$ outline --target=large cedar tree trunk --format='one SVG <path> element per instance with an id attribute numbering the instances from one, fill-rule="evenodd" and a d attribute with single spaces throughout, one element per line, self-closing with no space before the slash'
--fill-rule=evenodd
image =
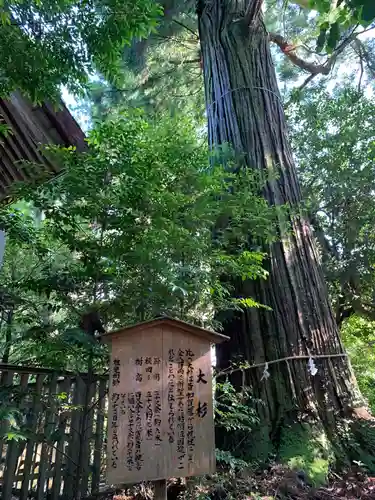
<path id="1" fill-rule="evenodd" d="M 302 198 L 289 142 L 283 108 L 270 51 L 268 37 L 261 16 L 261 0 L 202 0 L 198 5 L 199 26 L 203 63 L 210 146 L 214 147 L 229 142 L 236 152 L 245 158 L 247 167 L 259 170 L 265 179 L 271 178 L 275 169 L 279 178 L 267 182 L 264 195 L 270 204 L 290 204 L 296 212 Z M 302 216 L 288 217 L 292 231 L 280 235 L 281 241 L 266 249 L 269 253 L 268 267 L 270 274 L 267 280 L 239 283 L 236 291 L 239 296 L 250 296 L 272 308 L 272 312 L 262 309 L 249 309 L 240 314 L 236 314 L 224 323 L 225 331 L 232 339 L 218 351 L 219 362 L 223 368 L 238 353 L 251 363 L 260 363 L 290 356 L 334 354 L 343 353 L 343 349 L 332 313 L 316 247 L 309 222 Z M 270 379 L 261 381 L 264 367 L 247 370 L 247 380 L 252 387 L 256 397 L 261 398 L 265 404 L 260 407 L 263 424 L 268 426 L 271 435 L 288 416 L 297 412 L 312 415 L 322 421 L 326 429 L 334 430 L 336 417 L 346 415 L 356 404 L 358 393 L 348 359 L 344 356 L 314 360 L 319 372 L 313 378 L 307 370 L 307 359 L 276 363 L 269 366 Z"/>

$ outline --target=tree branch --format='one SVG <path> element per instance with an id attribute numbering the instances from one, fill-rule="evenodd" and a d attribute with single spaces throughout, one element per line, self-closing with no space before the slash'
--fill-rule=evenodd
<path id="1" fill-rule="evenodd" d="M 374 322 L 375 318 L 375 305 L 370 303 L 362 302 L 358 299 L 354 301 L 353 302 L 353 310 L 360 315 Z"/>
<path id="2" fill-rule="evenodd" d="M 198 63 L 202 62 L 200 58 L 193 58 L 195 59 L 178 60 L 174 60 L 172 59 L 168 60 L 168 64 L 169 63 L 176 65 L 189 64 Z"/>
<path id="3" fill-rule="evenodd" d="M 182 27 L 188 31 L 198 40 L 199 40 L 199 38 L 196 32 L 188 26 L 177 20 L 173 18 L 172 21 L 176 24 Z"/>
<path id="4" fill-rule="evenodd" d="M 309 4 L 309 0 L 294 0 L 293 3 L 303 8 L 310 8 Z"/>
<path id="5" fill-rule="evenodd" d="M 374 79 L 375 77 L 375 63 L 372 61 L 371 56 L 363 42 L 357 38 L 353 41 L 352 45 L 354 50 L 359 57 L 361 62 L 361 67 L 364 61 L 365 62 L 367 67 L 371 74 Z"/>
<path id="6" fill-rule="evenodd" d="M 296 46 L 288 43 L 288 41 L 281 35 L 270 31 L 269 36 L 270 41 L 276 44 L 290 61 L 295 65 L 314 76 L 320 74 L 328 76 L 338 57 L 350 43 L 352 43 L 359 33 L 351 33 L 337 48 L 331 57 L 327 61 L 322 64 L 318 64 L 307 61 L 303 59 L 296 54 Z"/>
<path id="7" fill-rule="evenodd" d="M 360 66 L 361 68 L 360 75 L 358 83 L 358 93 L 360 93 L 361 92 L 362 80 L 364 73 L 364 66 L 362 57 L 360 55 Z"/>

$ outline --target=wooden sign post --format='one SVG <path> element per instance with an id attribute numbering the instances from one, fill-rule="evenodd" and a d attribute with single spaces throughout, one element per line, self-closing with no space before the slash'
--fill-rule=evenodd
<path id="1" fill-rule="evenodd" d="M 211 344 L 228 340 L 228 337 L 173 319 L 161 318 L 116 331 L 105 335 L 111 342 L 110 386 L 109 395 L 107 470 L 108 484 L 117 485 L 147 481 L 155 481 L 156 498 L 166 500 L 166 479 L 172 477 L 183 477 L 210 474 L 215 471 L 215 454 L 213 408 L 211 352 Z"/>

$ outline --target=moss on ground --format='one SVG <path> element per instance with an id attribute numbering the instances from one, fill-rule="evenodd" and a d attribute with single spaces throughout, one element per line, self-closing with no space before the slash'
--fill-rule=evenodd
<path id="1" fill-rule="evenodd" d="M 226 444 L 231 444 L 225 449 L 230 449 L 234 457 L 244 460 L 249 465 L 248 470 L 254 471 L 270 464 L 279 464 L 297 472 L 303 471 L 308 483 L 314 487 L 322 486 L 327 483 L 328 475 L 331 468 L 340 473 L 356 467 L 373 475 L 375 474 L 375 418 L 358 418 L 350 417 L 339 419 L 331 426 L 332 422 L 327 423 L 329 430 L 325 429 L 323 423 L 318 421 L 301 422 L 295 414 L 288 422 L 283 421 L 271 439 L 271 430 L 269 426 L 263 424 L 256 427 L 250 432 L 234 432 Z"/>
<path id="2" fill-rule="evenodd" d="M 312 485 L 317 486 L 326 484 L 330 465 L 334 459 L 331 446 L 323 430 L 318 430 L 316 426 L 305 423 L 296 423 L 289 426 L 282 427 L 278 452 L 278 457 L 279 461 L 294 470 L 302 470 L 307 476 Z"/>

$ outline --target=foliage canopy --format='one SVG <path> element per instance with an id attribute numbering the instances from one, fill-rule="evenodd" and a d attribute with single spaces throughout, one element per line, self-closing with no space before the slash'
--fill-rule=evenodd
<path id="1" fill-rule="evenodd" d="M 73 92 L 81 92 L 88 80 L 88 75 L 97 70 L 113 81 L 121 81 L 121 64 L 124 45 L 129 44 L 134 37 L 141 38 L 147 36 L 151 30 L 155 28 L 157 19 L 161 12 L 158 4 L 153 0 L 90 0 L 84 3 L 73 0 L 24 1 L 13 0 L 0 2 L 0 64 L 2 75 L 0 83 L 0 94 L 4 96 L 16 88 L 30 97 L 33 101 L 39 102 L 46 98 L 58 99 L 61 84 L 65 85 Z"/>
<path id="2" fill-rule="evenodd" d="M 224 275 L 241 279 L 265 278 L 266 274 L 261 267 L 264 255 L 255 248 L 252 252 L 246 249 L 248 234 L 271 241 L 275 237 L 274 224 L 276 213 L 261 197 L 259 184 L 251 171 L 231 174 L 220 165 L 208 166 L 204 135 L 200 138 L 189 119 L 161 117 L 155 120 L 136 110 L 131 112 L 121 112 L 96 125 L 88 137 L 90 152 L 81 155 L 71 148 L 53 151 L 64 163 L 65 175 L 42 186 L 23 186 L 19 194 L 45 215 L 37 227 L 29 217 L 24 217 L 10 208 L 3 218 L 3 224 L 11 229 L 5 264 L 2 273 L 3 288 L 13 297 L 21 297 L 14 307 L 13 323 L 27 322 L 31 336 L 24 332 L 21 336 L 51 342 L 64 325 L 77 328 L 81 315 L 91 310 L 99 312 L 107 328 L 111 328 L 164 313 L 194 321 L 212 323 L 214 310 L 231 307 L 258 306 L 255 301 L 240 302 L 242 297 L 230 298 L 231 282 L 223 283 L 220 278 Z M 37 312 L 46 307 L 49 312 L 46 322 L 40 324 L 31 309 L 38 304 Z M 222 153 L 231 162 L 231 152 Z M 27 314 L 23 308 L 31 301 Z"/>

